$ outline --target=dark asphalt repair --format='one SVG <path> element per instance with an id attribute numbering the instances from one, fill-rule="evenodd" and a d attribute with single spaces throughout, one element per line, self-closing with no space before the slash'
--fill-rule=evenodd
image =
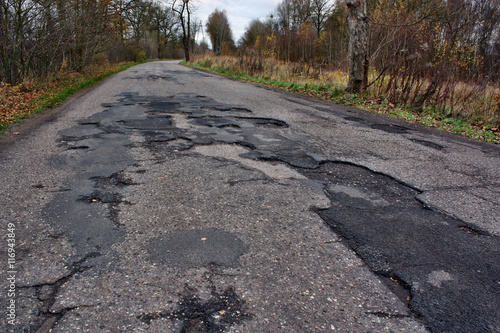
<path id="1" fill-rule="evenodd" d="M 46 218 L 60 231 L 68 235 L 78 251 L 75 261 L 83 266 L 82 258 L 89 259 L 88 265 L 102 270 L 114 257 L 110 246 L 125 236 L 119 221 L 120 206 L 134 203 L 122 201 L 122 192 L 135 184 L 120 173 L 135 162 L 128 151 L 138 145 L 152 150 L 159 164 L 168 154 L 180 154 L 197 145 L 210 145 L 214 143 L 237 144 L 250 149 L 243 157 L 256 160 L 283 162 L 295 168 L 309 179 L 321 182 L 331 201 L 331 208 L 316 211 L 330 227 L 344 239 L 347 245 L 407 303 L 411 311 L 433 332 L 492 332 L 500 326 L 500 239 L 450 217 L 435 212 L 424 207 L 416 198 L 419 193 L 391 178 L 354 165 L 327 161 L 307 149 L 307 138 L 290 134 L 286 123 L 277 119 L 253 117 L 251 110 L 220 104 L 204 96 L 181 94 L 164 98 L 123 93 L 119 102 L 102 105 L 105 109 L 70 129 L 60 132 L 62 145 L 67 147 L 66 154 L 52 157 L 53 167 L 75 169 L 74 176 L 66 181 L 66 191 L 59 194 L 45 209 Z M 192 231 L 153 240 L 149 249 L 152 261 L 181 266 L 236 266 L 238 257 L 246 251 L 246 245 L 230 234 L 210 229 L 212 239 L 201 240 L 206 233 Z M 220 332 L 234 323 L 252 317 L 242 311 L 242 302 L 233 289 L 220 293 L 214 292 L 208 302 L 200 302 L 195 291 L 187 289 L 176 311 L 141 314 L 140 318 L 144 323 L 159 318 L 184 321 L 183 332 Z M 392 133 L 406 133 L 409 129 L 389 124 L 372 124 L 371 127 Z M 186 243 L 199 238 L 199 246 L 183 247 Z M 187 123 L 182 125 L 176 122 L 176 115 L 183 115 Z M 443 147 L 423 140 L 421 144 L 437 149 Z M 132 137 L 142 137 L 143 141 L 132 140 Z"/>
<path id="2" fill-rule="evenodd" d="M 228 267 L 237 266 L 238 258 L 248 250 L 245 244 L 234 235 L 225 231 L 214 229 L 207 229 L 199 230 L 182 230 L 160 238 L 151 240 L 148 250 L 151 254 L 151 260 L 156 262 L 183 268 L 196 267 L 204 267 L 209 265 L 224 266 Z"/>
<path id="3" fill-rule="evenodd" d="M 307 177 L 324 182 L 326 191 L 332 202 L 331 208 L 317 211 L 333 230 L 343 237 L 346 243 L 362 258 L 372 271 L 385 279 L 393 289 L 404 288 L 409 294 L 396 290 L 416 316 L 424 321 L 433 332 L 493 332 L 500 322 L 500 286 L 497 281 L 500 274 L 500 240 L 496 237 L 474 230 L 460 221 L 427 209 L 414 198 L 419 193 L 386 176 L 352 165 L 340 163 L 326 163 L 314 170 L 302 170 Z"/>
<path id="4" fill-rule="evenodd" d="M 173 312 L 162 312 L 140 315 L 138 319 L 149 325 L 152 320 L 156 320 L 162 318 L 172 320 L 180 320 L 184 323 L 180 329 L 180 333 L 222 332 L 228 327 L 230 327 L 236 323 L 252 318 L 252 315 L 245 313 L 244 309 L 245 301 L 241 300 L 231 287 L 220 293 L 215 290 L 212 291 L 211 296 L 208 300 L 204 302 L 196 295 L 196 291 L 185 287 L 185 291 L 179 304 L 179 309 Z"/>

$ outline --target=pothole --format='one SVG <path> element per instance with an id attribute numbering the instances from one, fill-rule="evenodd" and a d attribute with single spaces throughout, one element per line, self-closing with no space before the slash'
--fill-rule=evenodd
<path id="1" fill-rule="evenodd" d="M 364 120 L 363 118 L 351 116 L 344 117 L 345 120 L 356 122 L 363 122 Z"/>
<path id="2" fill-rule="evenodd" d="M 121 188 L 122 187 L 128 186 L 137 185 L 132 179 L 128 178 L 125 177 L 122 172 L 117 172 L 108 177 L 100 176 L 89 178 L 94 181 L 95 181 L 95 186 L 98 187 L 107 187 L 116 186 Z"/>
<path id="3" fill-rule="evenodd" d="M 206 156 L 222 158 L 240 163 L 244 166 L 261 171 L 267 176 L 272 179 L 306 179 L 303 175 L 282 163 L 265 162 L 242 157 L 241 156 L 250 152 L 251 151 L 239 145 L 233 145 L 213 144 L 215 145 L 203 146 L 197 146 L 192 150 Z"/>
<path id="4" fill-rule="evenodd" d="M 68 146 L 67 150 L 85 150 L 90 148 L 91 147 L 84 145 L 78 146 L 74 145 L 76 146 Z"/>
<path id="5" fill-rule="evenodd" d="M 377 275 L 384 283 L 403 303 L 406 307 L 410 307 L 411 295 L 411 287 L 409 286 L 403 281 L 395 276 L 391 276 Z"/>
<path id="6" fill-rule="evenodd" d="M 233 126 L 234 127 L 240 127 L 238 123 L 235 121 L 231 119 L 211 116 L 204 116 L 206 117 L 198 118 L 192 121 L 192 123 L 199 126 L 214 127 L 222 128 L 227 127 Z"/>
<path id="7" fill-rule="evenodd" d="M 118 205 L 118 204 L 122 203 L 122 195 L 118 193 L 105 192 L 95 191 L 89 195 L 80 197 L 78 200 L 79 201 L 91 204 L 92 203 L 106 203 Z"/>
<path id="8" fill-rule="evenodd" d="M 460 226 L 459 229 L 467 233 L 468 234 L 478 236 L 486 234 L 486 233 L 480 231 L 476 229 L 472 228 L 468 226 Z"/>
<path id="9" fill-rule="evenodd" d="M 181 138 L 177 138 L 175 139 L 164 141 L 155 141 L 151 142 L 151 146 L 153 147 L 155 151 L 160 152 L 175 152 L 182 151 L 190 149 L 194 145 L 192 141 L 187 139 Z"/>
<path id="10" fill-rule="evenodd" d="M 239 112 L 252 113 L 252 111 L 248 109 L 239 107 L 219 106 L 216 106 L 212 107 L 202 107 L 201 110 L 206 111 L 213 111 L 232 112 Z"/>
<path id="11" fill-rule="evenodd" d="M 244 121 L 249 122 L 255 125 L 265 127 L 275 127 L 288 128 L 288 124 L 285 122 L 281 120 L 270 118 L 249 117 L 237 117 L 233 119 L 241 120 L 240 119 Z"/>

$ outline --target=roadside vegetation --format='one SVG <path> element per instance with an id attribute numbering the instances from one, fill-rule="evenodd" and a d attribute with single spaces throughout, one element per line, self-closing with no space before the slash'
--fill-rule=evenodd
<path id="1" fill-rule="evenodd" d="M 81 72 L 69 71 L 62 71 L 48 77 L 24 81 L 16 85 L 4 84 L 0 85 L 0 133 L 3 134 L 8 127 L 13 124 L 18 123 L 32 114 L 41 112 L 46 109 L 56 107 L 73 95 L 97 83 L 114 74 L 124 70 L 139 63 L 130 62 L 118 64 L 93 67 Z"/>
<path id="2" fill-rule="evenodd" d="M 197 54 L 193 60 L 193 65 L 213 70 L 230 76 L 359 107 L 431 126 L 486 142 L 500 143 L 500 2 L 488 0 L 408 0 L 404 1 L 384 0 L 282 0 L 267 20 L 253 20 L 240 40 L 234 43 L 225 12 L 216 10 L 207 23 L 207 31 L 213 46 L 213 53 Z M 365 45 L 368 49 L 362 58 L 358 53 Z M 364 24 L 352 20 L 353 16 Z"/>
<path id="3" fill-rule="evenodd" d="M 475 88 L 461 84 L 456 87 L 455 98 L 462 98 L 461 113 L 449 114 L 447 110 L 430 105 L 423 107 L 415 107 L 410 104 L 394 104 L 386 94 L 380 92 L 381 87 L 375 86 L 370 87 L 362 93 L 350 93 L 346 91 L 348 80 L 348 74 L 339 70 L 333 71 L 323 70 L 320 76 L 313 74 L 314 70 L 305 64 L 280 61 L 272 58 L 262 59 L 254 59 L 231 56 L 215 56 L 211 54 L 195 56 L 190 65 L 218 73 L 229 77 L 262 85 L 335 102 L 342 105 L 354 106 L 363 109 L 440 129 L 447 132 L 468 137 L 479 141 L 500 144 L 500 122 L 498 118 L 498 109 L 500 101 L 500 89 L 491 86 L 481 92 L 477 98 L 470 98 L 471 92 Z M 374 78 L 377 73 L 371 73 L 370 77 Z"/>

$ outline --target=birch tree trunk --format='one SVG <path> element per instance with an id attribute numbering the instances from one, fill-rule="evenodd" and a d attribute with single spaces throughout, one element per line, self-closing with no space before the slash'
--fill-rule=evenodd
<path id="1" fill-rule="evenodd" d="M 345 0 L 348 10 L 349 49 L 348 53 L 349 59 L 349 78 L 347 91 L 352 92 L 357 92 L 364 91 L 367 85 L 368 63 L 369 31 L 369 25 L 366 13 L 366 0 Z"/>

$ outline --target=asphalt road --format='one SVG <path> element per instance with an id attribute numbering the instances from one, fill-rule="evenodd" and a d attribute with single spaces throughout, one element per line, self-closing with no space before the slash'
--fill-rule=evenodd
<path id="1" fill-rule="evenodd" d="M 1 332 L 444 332 L 500 332 L 500 147 L 483 144 L 357 110 L 235 81 L 168 61 L 138 65 L 109 79 L 54 111 L 30 121 L 0 141 L 0 204 L 2 215 Z"/>

